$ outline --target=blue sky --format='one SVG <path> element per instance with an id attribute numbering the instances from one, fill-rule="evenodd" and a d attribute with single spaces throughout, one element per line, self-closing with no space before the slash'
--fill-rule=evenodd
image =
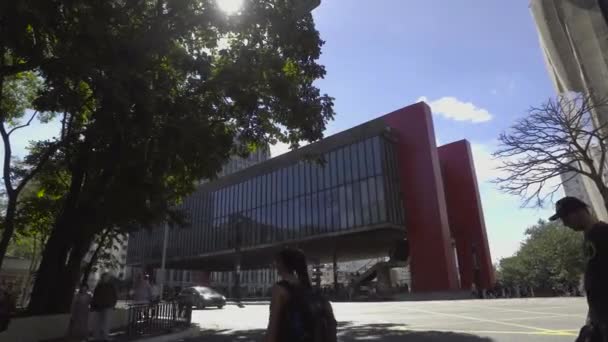
<path id="1" fill-rule="evenodd" d="M 322 90 L 335 98 L 336 120 L 329 125 L 327 134 L 335 133 L 412 103 L 424 96 L 433 109 L 436 133 L 439 143 L 446 143 L 464 138 L 472 142 L 492 255 L 495 261 L 516 251 L 522 239 L 526 227 L 549 215 L 550 209 L 521 209 L 519 198 L 500 193 L 488 181 L 498 175 L 494 169 L 498 163 L 489 156 L 495 148 L 498 134 L 505 129 L 530 106 L 540 104 L 555 93 L 547 73 L 534 24 L 526 0 L 497 1 L 477 0 L 448 1 L 444 0 L 324 0 L 319 8 L 314 11 L 317 27 L 326 43 L 321 60 L 327 70 L 327 78 L 318 83 Z M 276 147 L 275 152 L 280 152 L 283 147 Z"/>
<path id="2" fill-rule="evenodd" d="M 495 149 L 497 136 L 530 106 L 539 104 L 555 93 L 545 67 L 527 0 L 494 1 L 480 0 L 323 0 L 321 6 L 314 11 L 317 27 L 326 43 L 321 60 L 327 70 L 327 77 L 318 83 L 322 90 L 335 98 L 336 119 L 329 126 L 327 135 L 341 131 L 424 98 L 433 107 L 437 139 L 441 144 L 465 138 L 472 143 L 492 255 L 495 261 L 516 251 L 522 239 L 525 228 L 550 215 L 550 209 L 520 209 L 520 198 L 499 193 L 489 181 L 498 175 L 494 169 L 498 163 L 489 154 Z M 52 135 L 57 128 L 36 124 L 15 134 L 16 153 L 22 154 L 29 137 L 45 138 Z M 285 152 L 286 146 L 274 146 L 273 155 Z"/>

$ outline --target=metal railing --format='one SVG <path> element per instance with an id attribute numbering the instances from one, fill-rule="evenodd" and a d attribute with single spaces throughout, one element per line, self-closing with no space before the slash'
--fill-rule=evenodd
<path id="1" fill-rule="evenodd" d="M 153 304 L 132 304 L 128 306 L 128 320 L 127 335 L 132 336 L 151 335 L 160 334 L 173 331 L 175 329 L 187 327 L 191 325 L 192 310 L 192 306 L 183 305 L 173 302 L 164 302 Z"/>

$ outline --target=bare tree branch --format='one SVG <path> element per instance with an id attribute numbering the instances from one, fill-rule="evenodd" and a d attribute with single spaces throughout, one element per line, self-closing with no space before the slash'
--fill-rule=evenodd
<path id="1" fill-rule="evenodd" d="M 608 189 L 604 183 L 603 176 L 605 171 L 608 136 L 608 125 L 594 125 L 592 113 L 608 105 L 608 98 L 595 101 L 591 94 L 570 94 L 551 99 L 537 107 L 531 107 L 524 118 L 517 121 L 510 129 L 499 136 L 500 147 L 494 152 L 493 157 L 502 160 L 498 169 L 506 175 L 493 180 L 502 191 L 522 197 L 524 205 L 542 206 L 545 201 L 551 198 L 560 189 L 562 182 L 570 181 L 578 175 L 590 178 L 605 197 L 604 201 L 608 203 Z M 599 151 L 600 157 L 596 156 Z M 562 177 L 561 181 L 557 178 Z"/>
<path id="2" fill-rule="evenodd" d="M 38 113 L 38 111 L 35 111 L 27 122 L 28 123 L 18 126 L 14 127 L 7 133 L 9 137 L 13 132 L 14 132 L 18 130 L 29 126 Z"/>

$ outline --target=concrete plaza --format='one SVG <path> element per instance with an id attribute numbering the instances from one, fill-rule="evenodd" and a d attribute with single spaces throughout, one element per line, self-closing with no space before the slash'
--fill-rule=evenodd
<path id="1" fill-rule="evenodd" d="M 536 298 L 532 299 L 444 301 L 422 302 L 346 303 L 334 303 L 334 310 L 340 326 L 339 340 L 344 342 L 372 340 L 377 341 L 409 341 L 418 342 L 435 341 L 470 342 L 547 341 L 573 341 L 585 319 L 586 305 L 584 298 Z M 193 312 L 193 321 L 201 326 L 201 336 L 188 342 L 244 341 L 262 341 L 268 317 L 268 305 L 248 305 L 243 309 L 230 304 L 222 310 L 198 310 Z"/>

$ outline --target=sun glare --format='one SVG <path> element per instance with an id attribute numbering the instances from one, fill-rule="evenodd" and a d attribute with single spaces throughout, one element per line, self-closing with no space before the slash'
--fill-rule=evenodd
<path id="1" fill-rule="evenodd" d="M 234 14 L 238 12 L 242 9 L 244 1 L 245 0 L 216 0 L 218 5 L 221 10 L 227 14 Z"/>

